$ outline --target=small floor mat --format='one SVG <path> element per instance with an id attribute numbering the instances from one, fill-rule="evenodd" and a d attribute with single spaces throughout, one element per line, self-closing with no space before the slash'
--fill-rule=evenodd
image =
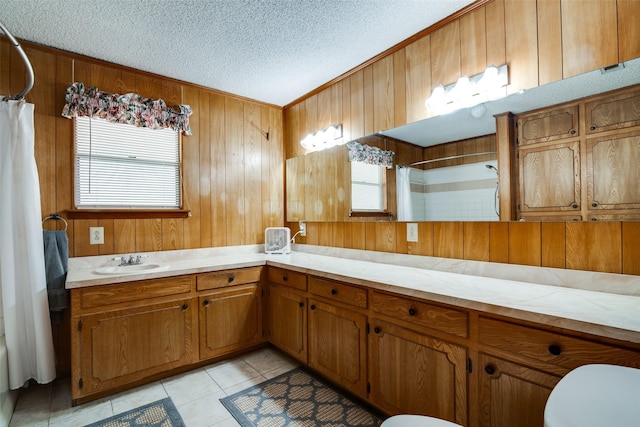
<path id="1" fill-rule="evenodd" d="M 379 426 L 382 421 L 379 417 L 344 396 L 300 368 L 298 368 L 265 382 L 221 399 L 222 403 L 242 427 L 308 427 L 312 426 L 337 427 L 370 427 Z"/>
<path id="2" fill-rule="evenodd" d="M 86 427 L 132 427 L 136 426 L 157 427 L 186 427 L 170 397 L 142 406 L 118 415 L 87 425 Z"/>

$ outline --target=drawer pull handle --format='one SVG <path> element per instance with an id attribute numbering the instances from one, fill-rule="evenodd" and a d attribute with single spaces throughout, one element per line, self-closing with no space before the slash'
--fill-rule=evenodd
<path id="1" fill-rule="evenodd" d="M 314 305 L 312 305 L 310 306 L 311 310 L 315 310 L 316 308 L 316 306 Z"/>
<path id="2" fill-rule="evenodd" d="M 287 276 L 283 276 L 282 279 L 285 283 L 288 279 L 288 277 Z"/>
<path id="3" fill-rule="evenodd" d="M 304 303 L 303 302 L 299 302 L 299 307 L 304 307 Z"/>
<path id="4" fill-rule="evenodd" d="M 331 295 L 336 295 L 338 292 L 336 289 L 331 289 Z"/>
<path id="5" fill-rule="evenodd" d="M 375 333 L 378 334 L 381 332 L 381 328 L 379 327 L 375 327 L 374 330 Z"/>
<path id="6" fill-rule="evenodd" d="M 495 367 L 492 365 L 486 365 L 484 369 L 487 374 L 489 375 L 493 375 L 495 372 Z"/>
<path id="7" fill-rule="evenodd" d="M 416 314 L 416 310 L 412 308 L 411 308 L 408 310 L 408 314 L 411 316 L 415 316 Z"/>
<path id="8" fill-rule="evenodd" d="M 555 356 L 557 356 L 561 354 L 561 350 L 560 346 L 553 344 L 548 347 L 548 349 L 549 353 Z"/>
<path id="9" fill-rule="evenodd" d="M 227 280 L 229 284 L 230 283 L 233 282 L 235 279 L 236 278 L 232 275 L 233 276 L 229 276 Z"/>
<path id="10" fill-rule="evenodd" d="M 206 307 L 208 307 L 210 304 L 210 300 L 208 299 L 206 299 L 203 301 L 203 305 Z"/>
<path id="11" fill-rule="evenodd" d="M 187 310 L 189 307 L 189 305 L 185 303 L 186 304 L 183 304 L 181 309 L 182 309 L 183 312 Z"/>

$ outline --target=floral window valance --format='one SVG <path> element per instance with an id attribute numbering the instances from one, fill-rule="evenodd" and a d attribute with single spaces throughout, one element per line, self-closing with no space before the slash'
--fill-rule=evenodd
<path id="1" fill-rule="evenodd" d="M 169 128 L 191 136 L 191 130 L 189 124 L 189 116 L 193 113 L 190 105 L 179 105 L 179 112 L 171 108 L 161 99 L 155 100 L 132 93 L 120 95 L 103 92 L 94 87 L 85 88 L 83 83 L 76 82 L 71 84 L 67 89 L 65 98 L 66 104 L 63 109 L 62 116 L 69 118 L 80 116 L 99 117 L 115 123 L 122 123 L 155 129 Z"/>
<path id="2" fill-rule="evenodd" d="M 355 141 L 351 141 L 346 144 L 349 151 L 349 161 L 353 161 L 364 162 L 365 164 L 385 166 L 388 170 L 393 167 L 393 159 L 394 151 L 386 151 L 379 148 L 361 144 Z"/>

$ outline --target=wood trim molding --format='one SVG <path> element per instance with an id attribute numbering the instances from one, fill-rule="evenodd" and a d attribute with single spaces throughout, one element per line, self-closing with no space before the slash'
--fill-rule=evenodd
<path id="1" fill-rule="evenodd" d="M 321 92 L 331 86 L 341 81 L 372 64 L 404 48 L 410 44 L 430 34 L 465 15 L 489 3 L 494 0 L 478 0 L 464 8 L 457 11 L 438 22 L 406 39 L 368 60 L 348 71 L 313 90 L 284 106 L 282 110 L 286 110 L 299 103 Z"/>
<path id="2" fill-rule="evenodd" d="M 68 219 L 138 219 L 161 218 L 186 218 L 191 215 L 190 210 L 148 210 L 116 209 L 103 210 L 85 209 L 82 210 L 70 209 L 65 211 Z"/>

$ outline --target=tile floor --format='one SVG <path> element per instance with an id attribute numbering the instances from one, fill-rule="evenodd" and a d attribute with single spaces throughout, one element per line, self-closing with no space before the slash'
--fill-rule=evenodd
<path id="1" fill-rule="evenodd" d="M 298 363 L 272 347 L 266 347 L 236 358 L 216 363 L 101 399 L 73 407 L 71 405 L 69 380 L 55 381 L 51 384 L 34 386 L 21 390 L 9 427 L 27 426 L 32 427 L 80 427 L 170 396 L 187 427 L 230 427 L 239 425 L 221 404 L 218 399 L 257 384 L 297 367 Z"/>

